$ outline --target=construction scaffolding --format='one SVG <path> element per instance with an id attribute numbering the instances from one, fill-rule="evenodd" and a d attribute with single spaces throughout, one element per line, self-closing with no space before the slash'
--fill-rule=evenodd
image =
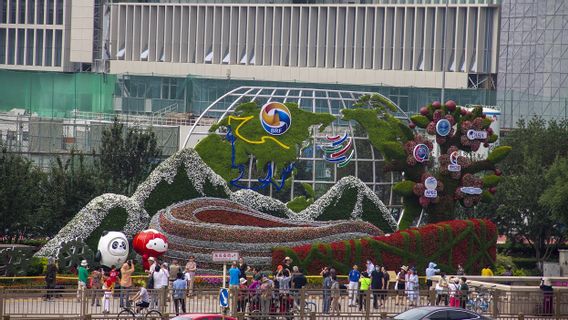
<path id="1" fill-rule="evenodd" d="M 518 120 L 536 115 L 547 119 L 566 119 L 568 108 L 568 32 L 568 0 L 503 0 L 502 3 L 498 84 L 497 85 L 497 104 L 502 107 L 501 127 L 510 128 L 514 127 Z"/>

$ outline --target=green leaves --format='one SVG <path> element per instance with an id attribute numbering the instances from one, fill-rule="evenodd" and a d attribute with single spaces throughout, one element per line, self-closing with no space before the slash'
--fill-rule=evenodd
<path id="1" fill-rule="evenodd" d="M 497 185 L 501 180 L 501 176 L 493 175 L 486 175 L 482 177 L 483 185 L 486 188 L 493 187 Z"/>
<path id="2" fill-rule="evenodd" d="M 568 159 L 564 158 L 557 158 L 556 160 L 546 172 L 545 179 L 547 187 L 539 198 L 539 204 L 551 210 L 554 216 L 565 223 L 568 223 Z"/>
<path id="3" fill-rule="evenodd" d="M 145 130 L 134 128 L 126 128 L 116 118 L 112 125 L 104 129 L 102 133 L 99 162 L 102 177 L 103 177 L 105 184 L 109 186 L 106 191 L 125 195 L 129 196 L 133 193 L 137 185 L 143 181 L 150 173 L 154 166 L 161 159 L 161 151 L 157 145 L 157 140 L 155 134 L 150 130 Z"/>
<path id="4" fill-rule="evenodd" d="M 498 147 L 497 147 L 488 155 L 487 160 L 493 164 L 499 163 L 503 160 L 508 156 L 512 149 L 512 147 L 508 146 L 500 146 Z"/>
<path id="5" fill-rule="evenodd" d="M 393 191 L 402 196 L 412 196 L 413 194 L 413 190 L 414 186 L 416 183 L 410 180 L 406 180 L 396 183 L 393 187 Z"/>
<path id="6" fill-rule="evenodd" d="M 412 122 L 416 124 L 418 127 L 423 128 L 424 128 L 429 124 L 430 120 L 425 116 L 418 114 L 414 115 L 413 115 L 410 117 Z"/>

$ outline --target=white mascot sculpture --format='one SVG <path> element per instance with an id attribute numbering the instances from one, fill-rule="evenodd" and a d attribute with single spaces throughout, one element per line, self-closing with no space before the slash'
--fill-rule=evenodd
<path id="1" fill-rule="evenodd" d="M 110 267 L 114 265 L 119 269 L 125 261 L 126 262 L 129 252 L 129 244 L 125 235 L 121 232 L 110 231 L 110 232 L 104 231 L 98 243 L 98 248 L 95 259 L 102 266 Z"/>

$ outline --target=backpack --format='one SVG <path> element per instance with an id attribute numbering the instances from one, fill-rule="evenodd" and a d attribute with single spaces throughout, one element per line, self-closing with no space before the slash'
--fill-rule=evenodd
<path id="1" fill-rule="evenodd" d="M 149 275 L 147 283 L 147 289 L 154 289 L 154 280 L 153 276 L 154 272 L 153 272 Z"/>

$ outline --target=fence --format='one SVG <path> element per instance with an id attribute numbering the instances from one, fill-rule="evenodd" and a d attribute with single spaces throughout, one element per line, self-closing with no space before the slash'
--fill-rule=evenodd
<path id="1" fill-rule="evenodd" d="M 241 319 L 260 319 L 269 315 L 281 319 L 317 319 L 328 317 L 335 319 L 383 319 L 414 307 L 409 304 L 408 295 L 401 291 L 388 290 L 349 294 L 346 290 L 342 290 L 336 304 L 331 301 L 331 293 L 320 290 L 304 290 L 281 295 L 274 292 L 263 294 L 258 291 L 240 291 L 233 289 L 229 298 L 230 306 L 226 311 L 219 306 L 219 291 L 215 289 L 195 290 L 183 303 L 188 313 L 225 313 Z M 119 288 L 105 300 L 103 290 L 86 289 L 78 292 L 72 289 L 51 290 L 35 289 L 6 289 L 0 289 L 0 319 L 102 319 L 116 319 L 117 315 L 122 309 Z M 554 291 L 549 303 L 544 303 L 544 295 L 538 291 L 526 292 L 502 291 L 496 290 L 487 293 L 484 297 L 478 298 L 475 292 L 471 292 L 464 304 L 482 314 L 498 319 L 568 319 L 568 291 Z M 159 311 L 165 320 L 176 314 L 171 290 L 166 289 L 148 290 L 151 298 L 150 309 Z M 414 303 L 418 306 L 445 304 L 444 295 L 439 298 L 435 291 L 424 290 L 417 293 Z M 135 289 L 123 291 L 124 303 L 135 294 Z"/>

